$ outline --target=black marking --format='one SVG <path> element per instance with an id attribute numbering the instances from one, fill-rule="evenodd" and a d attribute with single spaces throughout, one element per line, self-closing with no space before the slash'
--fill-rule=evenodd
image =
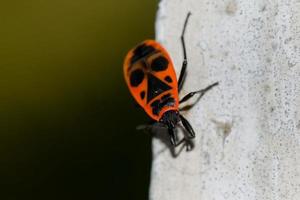
<path id="1" fill-rule="evenodd" d="M 170 93 L 166 94 L 161 97 L 160 107 L 162 108 L 166 106 L 174 106 L 175 102 L 175 100 Z"/>
<path id="2" fill-rule="evenodd" d="M 152 108 L 152 112 L 153 114 L 158 116 L 160 111 L 166 106 L 173 107 L 175 103 L 175 100 L 176 99 L 172 98 L 171 94 L 166 94 L 161 97 L 161 99 L 156 100 L 151 103 L 150 105 Z"/>
<path id="3" fill-rule="evenodd" d="M 154 71 L 163 71 L 167 69 L 169 61 L 168 63 L 168 61 L 165 57 L 161 56 L 160 56 L 156 58 L 152 61 L 151 68 Z"/>
<path id="4" fill-rule="evenodd" d="M 172 78 L 169 76 L 167 76 L 163 79 L 166 80 L 168 83 L 172 83 Z"/>
<path id="5" fill-rule="evenodd" d="M 145 91 L 142 91 L 140 94 L 141 99 L 143 100 L 145 97 Z"/>
<path id="6" fill-rule="evenodd" d="M 157 106 L 160 102 L 159 98 L 158 100 L 153 101 L 150 105 L 152 107 Z"/>
<path id="7" fill-rule="evenodd" d="M 152 112 L 153 114 L 158 116 L 161 109 L 160 110 L 160 106 L 159 103 L 160 105 L 160 100 L 155 100 L 155 101 L 150 104 L 150 105 L 152 108 Z"/>
<path id="8" fill-rule="evenodd" d="M 147 98 L 147 102 L 150 102 L 151 100 L 165 91 L 172 89 L 172 87 L 171 87 L 150 73 L 148 73 L 148 87 Z"/>
<path id="9" fill-rule="evenodd" d="M 132 64 L 139 60 L 140 59 L 144 58 L 145 57 L 150 54 L 154 53 L 157 50 L 154 47 L 146 45 L 147 44 L 142 44 L 135 48 L 134 52 L 133 50 L 133 55 L 130 62 L 132 63 L 130 64 Z"/>
<path id="10" fill-rule="evenodd" d="M 173 107 L 175 103 L 175 99 L 173 98 L 169 98 L 167 102 L 166 100 L 166 104 L 163 106 L 168 106 Z"/>
<path id="11" fill-rule="evenodd" d="M 139 69 L 137 69 L 133 71 L 130 75 L 130 82 L 131 86 L 136 87 L 140 84 L 141 84 L 143 80 L 145 75 L 144 74 L 143 70 Z"/>
<path id="12" fill-rule="evenodd" d="M 167 94 L 162 96 L 161 100 L 163 101 L 171 97 L 171 94 L 169 93 Z"/>

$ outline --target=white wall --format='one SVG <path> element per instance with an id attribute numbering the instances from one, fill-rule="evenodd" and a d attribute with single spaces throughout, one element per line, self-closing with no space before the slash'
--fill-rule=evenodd
<path id="1" fill-rule="evenodd" d="M 225 199 L 234 200 L 300 200 L 300 51 L 300 0 L 161 0 L 159 7 L 156 28 L 157 38 L 169 51 L 174 62 L 177 74 L 179 74 L 182 60 L 182 50 L 179 38 L 186 15 L 188 11 L 192 12 L 186 32 L 186 42 L 189 65 L 187 71 L 188 75 L 181 95 L 206 86 L 218 80 L 220 85 L 207 93 L 191 110 L 182 112 L 192 124 L 196 132 L 195 147 L 191 152 L 182 151 L 177 157 L 173 157 L 166 144 L 157 138 L 153 138 L 153 156 L 150 200 L 221 200 Z M 189 102 L 195 102 L 196 98 Z"/>

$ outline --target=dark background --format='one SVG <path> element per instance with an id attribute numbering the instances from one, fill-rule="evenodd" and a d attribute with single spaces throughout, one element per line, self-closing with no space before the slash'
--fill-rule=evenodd
<path id="1" fill-rule="evenodd" d="M 146 115 L 135 106 L 123 79 L 122 68 L 124 57 L 129 49 L 145 39 L 154 38 L 154 21 L 158 2 L 154 0 L 54 0 L 13 0 L 1 2 L 0 11 L 0 175 L 0 200 L 15 199 L 119 199 L 141 200 L 148 198 L 151 152 L 151 136 L 135 131 L 136 126 L 147 121 Z"/>

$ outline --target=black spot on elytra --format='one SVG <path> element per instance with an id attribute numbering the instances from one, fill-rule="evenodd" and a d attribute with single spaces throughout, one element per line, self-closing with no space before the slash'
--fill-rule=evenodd
<path id="1" fill-rule="evenodd" d="M 148 73 L 148 85 L 147 98 L 147 102 L 150 102 L 151 100 L 165 91 L 172 89 L 171 87 L 150 73 Z"/>
<path id="2" fill-rule="evenodd" d="M 143 100 L 145 97 L 145 91 L 142 91 L 140 94 L 141 99 Z"/>
<path id="3" fill-rule="evenodd" d="M 150 104 L 150 105 L 152 108 L 152 112 L 153 114 L 158 116 L 161 109 L 159 103 L 160 105 L 160 100 L 155 100 L 155 101 Z"/>
<path id="4" fill-rule="evenodd" d="M 167 94 L 162 96 L 161 100 L 163 101 L 171 97 L 171 94 L 169 93 Z"/>
<path id="5" fill-rule="evenodd" d="M 145 75 L 144 74 L 143 70 L 139 69 L 137 69 L 133 71 L 130 75 L 130 82 L 131 86 L 136 87 L 143 81 Z"/>
<path id="6" fill-rule="evenodd" d="M 167 94 L 163 96 L 162 96 L 160 104 L 161 107 L 168 106 L 173 106 L 175 102 L 175 100 L 176 99 L 172 98 L 171 94 Z"/>
<path id="7" fill-rule="evenodd" d="M 135 48 L 134 52 L 133 50 L 133 55 L 130 62 L 132 63 L 130 64 L 132 64 L 139 60 L 139 59 L 143 58 L 152 53 L 156 51 L 156 49 L 154 47 L 146 45 L 147 44 L 142 44 Z"/>
<path id="8" fill-rule="evenodd" d="M 171 77 L 170 76 L 166 76 L 164 79 L 165 80 L 169 83 L 173 82 L 172 81 Z"/>
<path id="9" fill-rule="evenodd" d="M 149 105 L 152 107 L 152 112 L 153 114 L 158 116 L 160 111 L 162 111 L 160 110 L 166 106 L 170 106 L 170 107 L 174 106 L 175 102 L 175 100 L 176 99 L 172 98 L 171 94 L 166 94 L 161 97 L 161 99 L 156 100 Z"/>
<path id="10" fill-rule="evenodd" d="M 165 100 L 165 104 L 162 105 L 165 106 L 172 106 L 170 107 L 174 106 L 175 102 L 175 99 L 173 98 L 169 98 L 166 102 Z"/>
<path id="11" fill-rule="evenodd" d="M 160 56 L 156 58 L 152 61 L 151 68 L 154 71 L 163 71 L 167 69 L 169 61 L 168 63 L 168 61 L 165 57 L 161 56 Z"/>

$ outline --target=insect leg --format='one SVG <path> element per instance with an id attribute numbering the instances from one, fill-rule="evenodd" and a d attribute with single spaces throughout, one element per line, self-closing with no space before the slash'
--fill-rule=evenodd
<path id="1" fill-rule="evenodd" d="M 188 151 L 189 151 L 193 148 L 193 144 L 191 143 L 190 139 L 194 138 L 195 136 L 194 132 L 191 126 L 187 120 L 181 116 L 180 117 L 186 130 L 188 130 L 188 131 L 190 135 L 191 136 L 187 137 L 186 136 L 179 141 L 178 140 L 177 135 L 175 133 L 173 128 L 168 128 L 169 135 L 170 137 L 170 141 L 173 147 L 176 147 L 180 145 L 184 142 L 185 142 L 187 152 Z"/>
<path id="2" fill-rule="evenodd" d="M 191 12 L 189 12 L 186 17 L 184 25 L 181 36 L 181 40 L 183 51 L 184 60 L 183 61 L 181 70 L 180 75 L 178 81 L 178 92 L 180 92 L 181 88 L 182 88 L 185 76 L 186 69 L 187 65 L 187 61 L 186 50 L 184 36 L 188 20 L 191 14 Z"/>
<path id="3" fill-rule="evenodd" d="M 170 141 L 172 145 L 172 146 L 176 147 L 183 143 L 184 142 L 188 141 L 187 140 L 187 138 L 182 138 L 179 142 L 176 135 L 177 134 L 175 134 L 173 129 L 169 129 Z M 187 149 L 188 150 L 191 148 L 188 146 Z"/>
<path id="4" fill-rule="evenodd" d="M 173 128 L 168 128 L 168 132 L 170 137 L 170 141 L 173 146 L 177 146 L 178 145 L 177 142 L 177 135 L 175 133 Z"/>
<path id="5" fill-rule="evenodd" d="M 216 82 L 212 84 L 205 88 L 204 89 L 192 92 L 189 93 L 180 100 L 179 103 L 182 103 L 186 101 L 195 95 L 195 94 L 200 93 L 200 98 L 209 90 L 213 88 L 213 87 L 218 85 L 220 83 Z"/>
<path id="6" fill-rule="evenodd" d="M 189 134 L 189 138 L 193 138 L 195 137 L 195 133 L 192 127 L 188 121 L 189 120 L 187 120 L 181 115 L 179 115 L 181 120 L 184 127 L 187 131 Z"/>

